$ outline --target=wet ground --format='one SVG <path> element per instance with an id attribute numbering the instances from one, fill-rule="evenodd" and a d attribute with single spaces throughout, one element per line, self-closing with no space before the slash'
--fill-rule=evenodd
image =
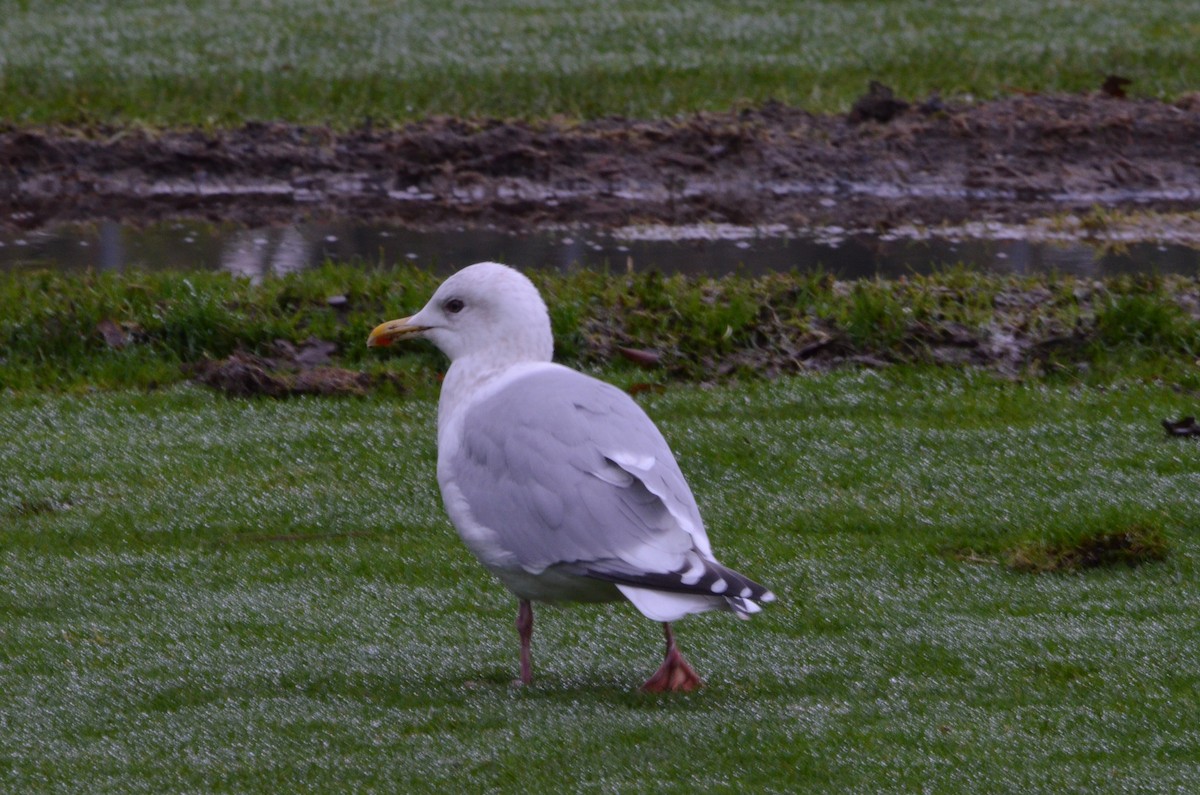
<path id="1" fill-rule="evenodd" d="M 171 219 L 196 219 L 259 227 L 350 219 L 445 231 L 469 227 L 511 232 L 579 225 L 606 230 L 649 225 L 724 225 L 887 234 L 900 229 L 918 237 L 930 227 L 984 222 L 1020 224 L 1036 219 L 1096 215 L 1096 208 L 1191 213 L 1200 210 L 1200 93 L 1171 103 L 1098 96 L 1018 96 L 974 106 L 951 106 L 935 99 L 920 103 L 865 101 L 847 116 L 824 117 L 776 104 L 735 112 L 648 122 L 613 118 L 584 123 L 557 121 L 538 123 L 435 119 L 394 129 L 362 128 L 346 131 L 278 124 L 252 124 L 228 131 L 112 129 L 14 129 L 0 130 L 0 225 L 15 233 L 65 222 L 111 221 L 136 225 Z"/>

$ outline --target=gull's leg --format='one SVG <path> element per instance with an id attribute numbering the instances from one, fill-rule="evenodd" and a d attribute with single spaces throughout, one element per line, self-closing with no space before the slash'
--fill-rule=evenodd
<path id="1" fill-rule="evenodd" d="M 690 692 L 704 686 L 704 682 L 689 665 L 677 648 L 670 625 L 666 622 L 663 623 L 666 642 L 666 652 L 664 661 L 656 673 L 640 687 L 643 692 L 657 693 L 666 692 Z"/>
<path id="2" fill-rule="evenodd" d="M 532 681 L 531 642 L 533 627 L 533 614 L 531 602 L 527 599 L 520 599 L 516 624 L 520 641 L 520 676 L 519 685 L 529 685 Z"/>

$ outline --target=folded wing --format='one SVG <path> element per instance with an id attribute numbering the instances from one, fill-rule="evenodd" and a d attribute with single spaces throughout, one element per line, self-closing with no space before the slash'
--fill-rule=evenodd
<path id="1" fill-rule="evenodd" d="M 477 522 L 491 529 L 505 549 L 528 573 L 537 574 L 551 568 L 613 583 L 645 614 L 657 620 L 673 620 L 687 613 L 724 608 L 743 616 L 759 611 L 758 603 L 774 599 L 769 590 L 715 561 L 693 496 L 662 434 L 634 401 L 621 390 L 569 369 L 552 366 L 522 378 L 468 408 L 451 474 Z"/>

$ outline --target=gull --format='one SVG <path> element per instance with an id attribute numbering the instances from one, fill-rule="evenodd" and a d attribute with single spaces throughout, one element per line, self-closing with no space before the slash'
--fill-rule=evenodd
<path id="1" fill-rule="evenodd" d="M 641 687 L 646 692 L 691 691 L 704 685 L 678 649 L 670 624 L 689 614 L 721 609 L 745 619 L 776 598 L 771 591 L 716 561 L 692 493 L 663 435 L 635 401 L 617 387 L 552 362 L 553 340 L 547 307 L 533 283 L 517 269 L 486 261 L 462 269 L 445 280 L 416 315 L 379 324 L 369 335 L 367 346 L 387 346 L 407 337 L 428 339 L 451 360 L 440 390 L 437 423 L 437 477 L 446 512 L 467 547 L 518 599 L 517 627 L 520 644 L 520 684 L 532 683 L 533 602 L 591 602 L 626 599 L 646 617 L 663 625 L 667 649 L 661 667 Z"/>

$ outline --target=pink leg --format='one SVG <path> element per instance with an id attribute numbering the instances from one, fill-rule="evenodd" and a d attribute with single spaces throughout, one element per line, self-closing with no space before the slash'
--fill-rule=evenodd
<path id="1" fill-rule="evenodd" d="M 531 641 L 533 629 L 533 613 L 531 603 L 528 599 L 520 599 L 519 608 L 516 624 L 520 640 L 520 677 L 519 684 L 528 685 L 532 682 Z"/>
<path id="2" fill-rule="evenodd" d="M 663 625 L 666 641 L 666 653 L 664 661 L 656 673 L 644 683 L 641 689 L 644 692 L 656 693 L 667 692 L 690 692 L 704 686 L 704 682 L 689 665 L 677 648 L 670 625 L 664 621 Z"/>

